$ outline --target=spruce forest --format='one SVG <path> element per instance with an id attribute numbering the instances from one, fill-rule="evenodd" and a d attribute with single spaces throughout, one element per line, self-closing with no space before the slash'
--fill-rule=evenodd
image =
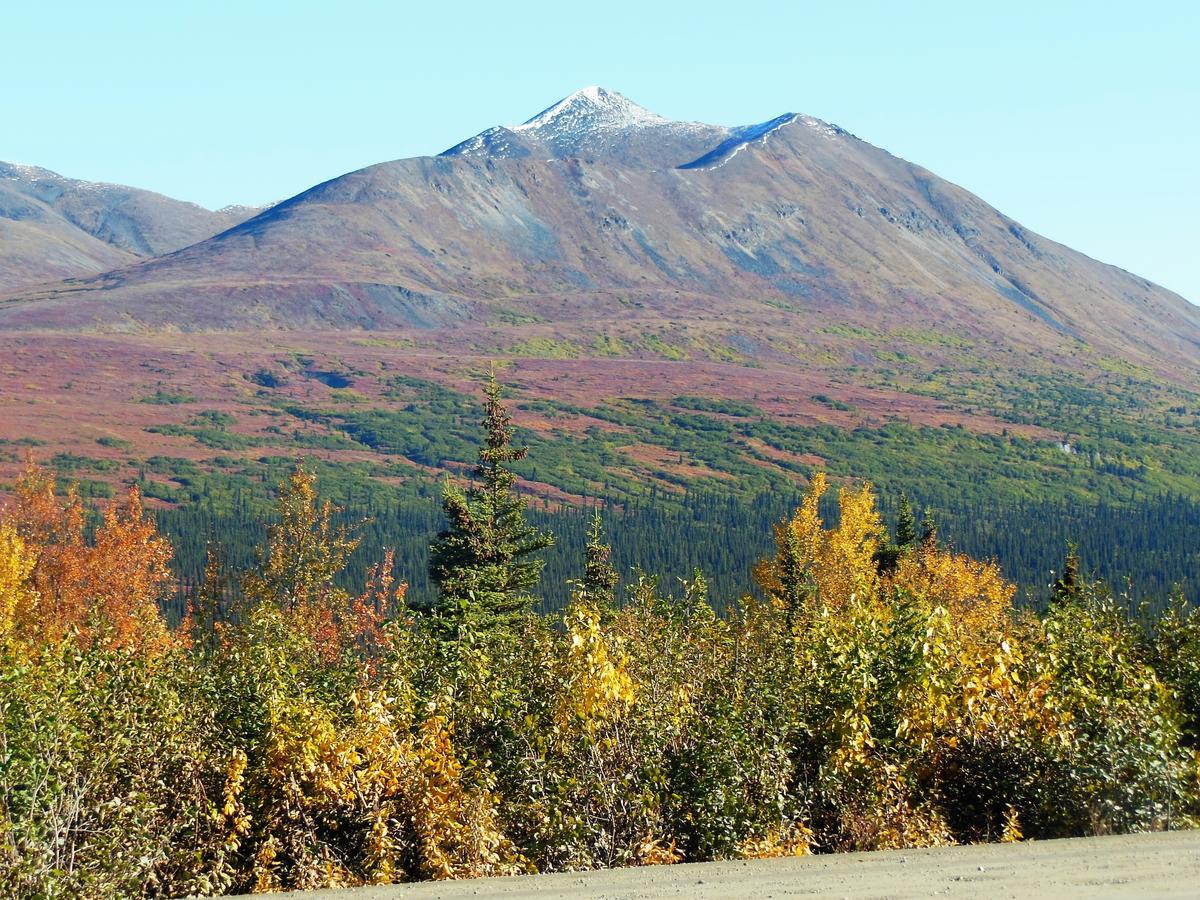
<path id="1" fill-rule="evenodd" d="M 1194 827 L 1200 823 L 1200 615 L 1180 524 L 1197 521 L 1196 504 L 1164 492 L 1131 514 L 1094 506 L 1087 521 L 1054 499 L 1007 506 L 1003 522 L 971 491 L 926 513 L 929 484 L 882 498 L 843 461 L 747 504 L 699 490 L 669 504 L 623 497 L 585 510 L 532 505 L 517 476 L 538 464 L 537 445 L 524 446 L 494 376 L 487 384 L 475 469 L 441 482 L 440 509 L 430 490 L 381 500 L 322 485 L 323 471 L 300 466 L 283 475 L 271 511 L 252 516 L 246 499 L 148 513 L 138 486 L 99 505 L 31 460 L 0 513 L 0 893 L 10 896 L 171 897 L 994 841 Z M 1139 586 L 1099 581 L 1079 560 L 1098 547 L 1113 547 Z M 359 436 L 377 435 L 385 422 L 358 422 Z M 1143 535 L 1142 543 L 1113 541 L 1122 528 Z M 999 559 L 970 550 L 999 544 Z"/>

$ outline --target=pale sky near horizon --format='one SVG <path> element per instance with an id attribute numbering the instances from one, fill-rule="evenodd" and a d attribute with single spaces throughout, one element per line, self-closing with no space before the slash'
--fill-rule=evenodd
<path id="1" fill-rule="evenodd" d="M 436 153 L 493 124 L 517 124 L 577 88 L 600 83 L 667 117 L 734 125 L 762 121 L 788 111 L 817 115 L 970 190 L 1035 231 L 1200 301 L 1200 5 L 1184 2 L 1121 4 L 1013 0 L 999 7 L 958 2 L 898 3 L 721 2 L 474 3 L 260 1 L 7 4 L 0 19 L 0 159 L 43 166 L 71 177 L 135 185 L 214 208 L 229 204 L 265 204 L 356 168 L 395 158 Z"/>

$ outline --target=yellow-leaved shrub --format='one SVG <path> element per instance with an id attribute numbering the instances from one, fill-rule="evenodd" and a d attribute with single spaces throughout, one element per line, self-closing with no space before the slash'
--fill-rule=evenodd
<path id="1" fill-rule="evenodd" d="M 1000 568 L 928 541 L 893 542 L 869 486 L 839 487 L 837 520 L 820 515 L 829 480 L 816 474 L 794 515 L 774 529 L 775 552 L 752 571 L 759 591 L 717 615 L 700 572 L 671 590 L 637 572 L 621 605 L 599 517 L 593 519 L 582 581 L 559 618 L 523 612 L 502 595 L 488 599 L 494 614 L 444 617 L 409 608 L 390 553 L 372 569 L 358 595 L 345 588 L 344 571 L 358 543 L 303 469 L 284 482 L 258 565 L 233 584 L 213 554 L 203 588 L 182 627 L 170 629 L 158 608 L 169 593 L 169 548 L 134 492 L 104 509 L 90 532 L 83 501 L 31 466 L 0 516 L 0 892 L 9 895 L 164 896 L 300 889 L 722 858 L 767 858 L 840 850 L 930 846 L 1200 825 L 1200 615 L 1180 604 L 1151 627 L 1136 620 L 1099 586 L 1066 580 L 1044 613 L 1019 610 Z M 483 566 L 470 585 L 502 594 L 504 568 Z"/>

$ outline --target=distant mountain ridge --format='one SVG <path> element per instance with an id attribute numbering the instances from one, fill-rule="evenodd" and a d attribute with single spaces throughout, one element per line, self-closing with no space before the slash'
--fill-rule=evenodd
<path id="1" fill-rule="evenodd" d="M 243 207 L 230 207 L 214 212 L 192 203 L 172 199 L 159 194 L 125 186 L 72 179 L 43 168 L 0 161 L 0 292 L 61 278 L 82 277 L 176 250 L 211 236 L 250 217 L 259 210 Z"/>
<path id="2" fill-rule="evenodd" d="M 326 182 L 199 243 L 71 285 L 20 294 L 0 305 L 0 328 L 193 330 L 466 328 L 519 316 L 543 323 L 576 346 L 589 346 L 600 328 L 641 320 L 701 326 L 743 356 L 770 355 L 769 338 L 831 321 L 896 329 L 933 327 L 977 341 L 990 352 L 1024 346 L 1062 354 L 1081 344 L 1147 365 L 1196 367 L 1200 349 L 1200 310 L 1163 288 L 1034 234 L 970 193 L 820 120 L 792 113 L 743 129 L 670 121 L 607 89 L 592 87 L 576 92 L 517 126 L 491 128 L 436 156 L 382 163 Z"/>

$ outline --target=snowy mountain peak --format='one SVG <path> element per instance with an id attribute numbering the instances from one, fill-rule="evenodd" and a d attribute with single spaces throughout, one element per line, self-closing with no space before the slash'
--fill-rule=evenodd
<path id="1" fill-rule="evenodd" d="M 589 86 L 566 97 L 539 113 L 522 124 L 512 127 L 513 132 L 547 130 L 557 133 L 593 132 L 597 130 L 618 128 L 625 129 L 642 126 L 666 124 L 668 120 L 649 111 L 620 94 L 597 86 Z"/>
<path id="2" fill-rule="evenodd" d="M 727 127 L 667 119 L 639 105 L 619 93 L 597 86 L 589 86 L 573 93 L 519 125 L 491 128 L 443 152 L 443 156 L 490 160 L 524 158 L 579 158 L 655 168 L 673 168 L 692 160 L 711 165 L 714 148 L 719 147 L 722 153 L 730 156 L 734 145 L 741 146 L 765 133 L 754 129 L 780 126 L 787 117 L 736 131 Z"/>

